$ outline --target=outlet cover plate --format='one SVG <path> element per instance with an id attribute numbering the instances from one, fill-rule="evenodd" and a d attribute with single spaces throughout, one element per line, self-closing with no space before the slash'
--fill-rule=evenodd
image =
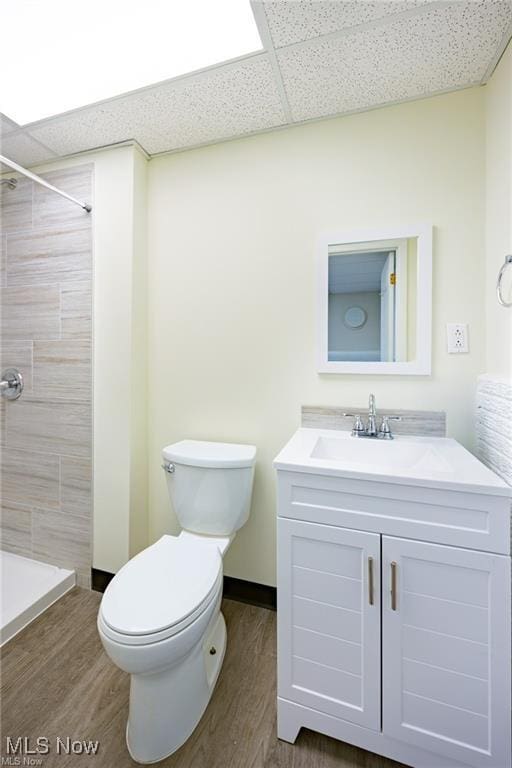
<path id="1" fill-rule="evenodd" d="M 468 327 L 467 323 L 447 323 L 447 350 L 449 354 L 461 354 L 469 352 Z"/>

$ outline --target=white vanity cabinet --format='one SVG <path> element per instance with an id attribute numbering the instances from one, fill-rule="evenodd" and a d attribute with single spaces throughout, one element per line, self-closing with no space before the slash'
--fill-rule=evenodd
<path id="1" fill-rule="evenodd" d="M 382 624 L 383 732 L 394 738 L 470 765 L 481 766 L 510 766 L 510 558 L 506 556 L 382 536 L 382 568 L 385 575 L 382 608 Z M 396 579 L 394 607 L 391 592 L 392 568 Z"/>
<path id="2" fill-rule="evenodd" d="M 379 580 L 380 560 L 380 535 L 284 519 L 279 521 L 279 622 L 280 626 L 279 693 L 284 697 L 372 729 L 380 729 L 381 713 L 380 709 L 381 621 Z M 371 569 L 374 580 L 372 588 L 369 574 Z"/>
<path id="3" fill-rule="evenodd" d="M 305 468 L 291 469 L 278 461 L 278 736 L 293 743 L 301 727 L 312 729 L 418 768 L 511 768 L 511 647 L 510 498 L 508 492 L 473 488 L 436 488 L 419 484 L 345 477 Z"/>

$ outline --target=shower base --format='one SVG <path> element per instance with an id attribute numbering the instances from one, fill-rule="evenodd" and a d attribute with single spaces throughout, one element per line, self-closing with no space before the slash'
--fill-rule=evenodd
<path id="1" fill-rule="evenodd" d="M 4 644 L 74 586 L 75 572 L 0 550 L 0 646 Z"/>

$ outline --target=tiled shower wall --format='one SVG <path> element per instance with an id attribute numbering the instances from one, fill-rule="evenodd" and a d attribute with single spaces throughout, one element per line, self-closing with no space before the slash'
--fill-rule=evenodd
<path id="1" fill-rule="evenodd" d="M 0 360 L 2 368 L 17 367 L 24 376 L 25 388 L 20 400 L 1 402 L 1 547 L 12 552 L 76 570 L 80 585 L 89 586 L 92 555 L 92 215 L 50 191 L 25 179 L 20 179 L 14 191 L 2 185 L 0 204 L 1 261 L 0 268 L 1 290 Z M 81 166 L 43 174 L 45 179 L 79 199 L 90 202 L 92 193 L 92 165 Z"/>

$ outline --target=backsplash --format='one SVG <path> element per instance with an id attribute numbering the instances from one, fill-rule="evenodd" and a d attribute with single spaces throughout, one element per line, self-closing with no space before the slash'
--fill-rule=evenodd
<path id="1" fill-rule="evenodd" d="M 6 550 L 64 567 L 75 568 L 79 585 L 89 586 L 92 550 L 92 217 L 74 205 L 28 180 L 20 179 L 15 190 L 2 189 L 0 201 L 2 259 L 1 264 L 1 338 L 0 355 L 2 368 L 17 367 L 24 377 L 25 388 L 20 400 L 1 403 L 1 547 Z M 92 193 L 92 165 L 82 166 L 43 174 L 47 180 L 80 199 L 90 200 Z"/>
<path id="2" fill-rule="evenodd" d="M 401 416 L 401 421 L 394 421 L 391 425 L 393 433 L 404 435 L 414 435 L 440 437 L 446 437 L 446 413 L 441 411 L 417 411 L 397 409 L 391 410 L 378 408 L 378 416 L 391 415 Z M 301 413 L 301 426 L 320 429 L 328 429 L 351 430 L 355 419 L 343 415 L 344 413 L 359 414 L 364 418 L 368 413 L 368 408 L 314 406 L 302 406 Z"/>

